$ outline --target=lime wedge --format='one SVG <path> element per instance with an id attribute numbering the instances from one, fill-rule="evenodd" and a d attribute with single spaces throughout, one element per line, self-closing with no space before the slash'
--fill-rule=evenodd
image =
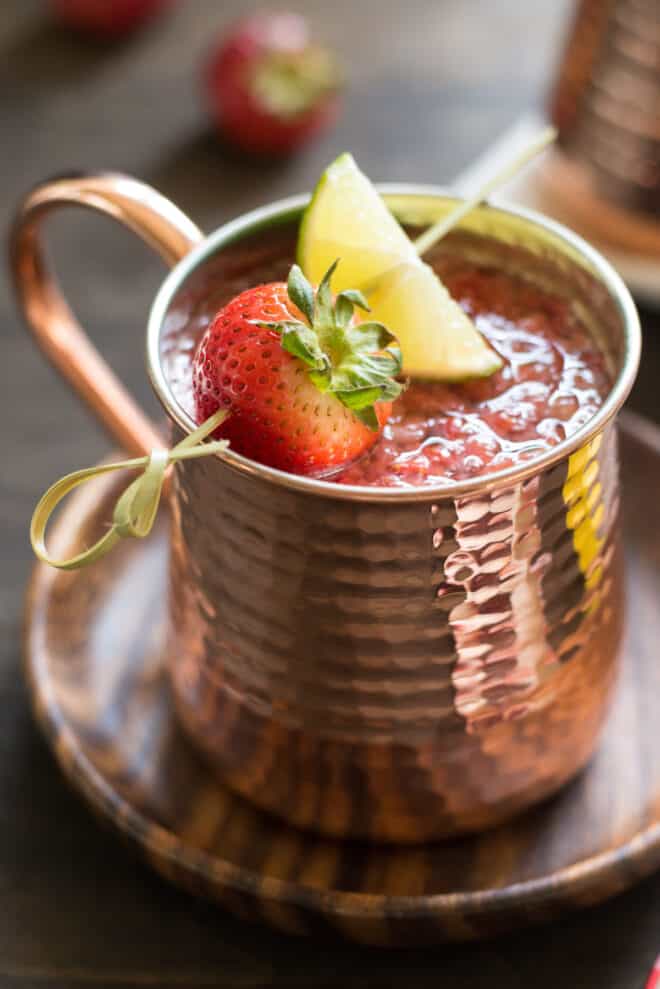
<path id="1" fill-rule="evenodd" d="M 382 278 L 368 300 L 371 308 L 370 317 L 385 324 L 391 332 L 398 337 L 402 350 L 404 372 L 414 377 L 431 378 L 446 381 L 457 381 L 490 375 L 501 367 L 501 359 L 487 344 L 469 317 L 452 297 L 430 266 L 418 260 L 402 264 Z"/>
<path id="2" fill-rule="evenodd" d="M 360 171 L 351 154 L 343 153 L 329 166 L 321 177 L 303 217 L 299 234 L 297 260 L 309 280 L 318 285 L 331 264 L 339 257 L 340 263 L 333 277 L 333 289 L 336 293 L 349 288 L 360 288 L 386 271 L 407 260 L 413 261 L 417 256 L 413 245 L 368 178 Z"/>
<path id="3" fill-rule="evenodd" d="M 351 155 L 345 152 L 330 165 L 321 178 L 303 217 L 299 234 L 297 260 L 309 280 L 318 284 L 332 263 L 340 258 L 332 283 L 334 293 L 351 288 L 365 291 L 372 310 L 371 317 L 385 324 L 398 338 L 402 352 L 404 373 L 414 376 L 449 381 L 488 376 L 501 367 L 501 360 L 485 341 L 470 318 L 451 297 L 434 271 L 420 260 L 413 245 L 368 178 L 360 171 Z"/>

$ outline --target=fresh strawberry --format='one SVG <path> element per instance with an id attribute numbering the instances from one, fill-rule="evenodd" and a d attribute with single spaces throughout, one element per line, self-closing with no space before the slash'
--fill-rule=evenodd
<path id="1" fill-rule="evenodd" d="M 102 36 L 119 37 L 138 27 L 172 3 L 172 0 L 51 0 L 54 9 L 60 18 L 70 26 Z"/>
<path id="2" fill-rule="evenodd" d="M 281 156 L 292 152 L 335 119 L 339 105 L 340 73 L 336 59 L 329 51 L 311 42 L 307 23 L 303 17 L 290 13 L 262 12 L 247 17 L 238 22 L 208 61 L 205 82 L 210 110 L 219 128 L 229 141 L 250 153 Z"/>
<path id="3" fill-rule="evenodd" d="M 373 445 L 402 386 L 395 380 L 401 369 L 401 355 L 396 340 L 381 323 L 355 321 L 354 307 L 369 311 L 364 297 L 357 291 L 344 291 L 333 301 L 329 285 L 336 261 L 323 278 L 316 294 L 296 264 L 292 267 L 287 284 L 277 282 L 248 289 L 228 303 L 215 317 L 199 344 L 193 364 L 193 389 L 198 423 L 202 423 L 223 405 L 232 412 L 216 434 L 229 440 L 232 449 L 258 462 L 294 473 L 320 476 L 356 459 Z"/>
<path id="4" fill-rule="evenodd" d="M 649 976 L 645 989 L 659 989 L 660 985 L 660 956 L 656 961 L 653 969 Z"/>

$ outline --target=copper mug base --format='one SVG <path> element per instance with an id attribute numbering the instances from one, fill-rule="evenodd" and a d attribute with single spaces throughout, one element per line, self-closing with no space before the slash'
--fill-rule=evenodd
<path id="1" fill-rule="evenodd" d="M 630 295 L 608 263 L 577 236 L 533 213 L 482 206 L 445 243 L 446 250 L 518 273 L 570 300 L 606 351 L 615 382 L 603 407 L 577 434 L 534 461 L 475 480 L 409 491 L 341 486 L 266 469 L 232 452 L 176 465 L 171 488 L 172 539 L 168 657 L 177 708 L 184 728 L 227 784 L 256 804 L 298 826 L 341 837 L 413 843 L 488 827 L 555 792 L 586 763 L 597 741 L 616 679 L 623 614 L 615 415 L 632 385 L 639 357 L 639 325 Z M 304 196 L 268 207 L 231 222 L 205 240 L 178 210 L 147 187 L 121 177 L 102 176 L 45 185 L 28 197 L 15 223 L 12 253 L 15 284 L 29 323 L 49 356 L 90 402 L 112 432 L 136 451 L 152 444 L 154 432 L 89 347 L 76 359 L 81 335 L 44 264 L 38 232 L 40 218 L 57 205 L 73 202 L 102 209 L 127 223 L 177 265 L 163 284 L 152 307 L 147 336 L 148 371 L 177 439 L 194 425 L 174 398 L 160 359 L 163 329 L 179 295 L 201 290 L 205 265 L 227 244 L 301 213 Z M 431 223 L 455 203 L 439 189 L 383 187 L 393 212 L 411 223 Z"/>
<path id="2" fill-rule="evenodd" d="M 583 626 L 584 642 L 577 653 L 554 674 L 552 683 L 526 699 L 530 709 L 516 717 L 498 718 L 470 733 L 458 711 L 447 702 L 442 713 L 435 712 L 433 731 L 367 741 L 350 734 L 324 735 L 313 725 L 290 724 L 277 710 L 263 713 L 178 653 L 180 635 L 171 635 L 170 668 L 178 715 L 187 734 L 218 774 L 220 781 L 258 806 L 300 828 L 338 837 L 414 844 L 489 829 L 556 793 L 587 764 L 598 742 L 618 674 L 623 612 L 621 566 L 616 562 L 609 591 L 612 601 L 604 621 L 590 621 Z"/>

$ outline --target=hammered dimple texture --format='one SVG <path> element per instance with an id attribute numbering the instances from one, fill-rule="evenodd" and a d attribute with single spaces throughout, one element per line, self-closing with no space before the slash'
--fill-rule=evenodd
<path id="1" fill-rule="evenodd" d="M 587 177 L 584 188 L 594 188 L 604 199 L 657 220 L 660 215 L 660 6 L 655 0 L 580 0 L 549 108 L 551 117 L 559 129 L 561 142 L 572 159 L 587 167 Z"/>
<path id="2" fill-rule="evenodd" d="M 584 764 L 593 749 L 616 674 L 622 615 L 620 554 L 617 539 L 616 433 L 611 425 L 581 450 L 527 481 L 462 498 L 364 502 L 306 494 L 239 471 L 215 457 L 178 463 L 174 481 L 169 656 L 176 700 L 183 723 L 229 785 L 263 807 L 300 826 L 336 835 L 392 840 L 420 840 L 486 827 L 555 790 Z"/>

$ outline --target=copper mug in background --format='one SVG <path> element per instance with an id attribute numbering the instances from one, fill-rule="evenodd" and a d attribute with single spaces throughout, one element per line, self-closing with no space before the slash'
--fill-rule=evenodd
<path id="1" fill-rule="evenodd" d="M 606 351 L 615 380 L 604 406 L 578 433 L 534 461 L 473 480 L 410 490 L 347 487 L 272 470 L 232 452 L 177 464 L 170 493 L 172 511 L 168 651 L 173 690 L 182 725 L 231 788 L 293 824 L 335 836 L 415 842 L 490 826 L 556 791 L 586 763 L 595 747 L 617 676 L 624 613 L 615 416 L 630 390 L 639 360 L 640 332 L 634 304 L 617 274 L 596 251 L 563 227 L 533 213 L 482 206 L 471 213 L 441 248 L 524 276 L 570 301 Z M 211 260 L 229 244 L 301 214 L 305 196 L 277 203 L 228 223 L 206 239 L 178 209 L 150 188 L 120 175 L 56 180 L 30 193 L 17 216 L 12 242 L 13 275 L 24 314 L 43 348 L 124 447 L 139 454 L 163 442 L 77 328 L 44 263 L 40 235 L 41 220 L 62 204 L 85 205 L 105 212 L 137 232 L 175 266 L 153 303 L 147 333 L 148 371 L 177 441 L 194 426 L 176 400 L 162 364 L 163 329 L 183 294 L 202 293 Z M 393 211 L 406 223 L 430 224 L 456 202 L 434 187 L 381 187 Z"/>
<path id="2" fill-rule="evenodd" d="M 576 0 L 574 16 L 549 100 L 549 115 L 559 131 L 559 145 L 538 172 L 552 213 L 570 221 L 606 245 L 641 256 L 660 257 L 660 3 L 656 0 Z"/>

